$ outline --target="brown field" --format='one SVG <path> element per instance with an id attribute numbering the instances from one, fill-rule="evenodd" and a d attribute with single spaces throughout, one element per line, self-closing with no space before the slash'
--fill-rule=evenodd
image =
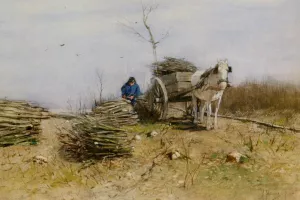
<path id="1" fill-rule="evenodd" d="M 298 133 L 265 127 L 254 124 L 225 119 L 220 119 L 220 129 L 208 131 L 200 127 L 196 128 L 183 123 L 169 125 L 157 123 L 146 123 L 126 128 L 131 139 L 137 132 L 143 139 L 139 141 L 133 141 L 134 151 L 133 156 L 128 158 L 109 160 L 93 163 L 74 163 L 65 161 L 59 154 L 60 145 L 57 135 L 61 127 L 69 128 L 71 121 L 55 118 L 42 121 L 43 131 L 40 137 L 40 143 L 36 146 L 13 146 L 0 149 L 0 200 L 7 200 L 29 199 L 38 200 L 75 200 L 80 199 L 103 200 L 113 199 L 118 200 L 205 200 L 225 200 L 230 199 L 247 200 L 300 199 L 300 155 L 300 139 Z M 263 83 L 248 82 L 235 88 L 231 88 L 226 92 L 222 106 L 223 112 L 239 115 L 246 115 L 256 119 L 284 126 L 292 126 L 300 128 L 300 93 L 296 87 L 289 85 L 280 85 L 267 82 Z M 247 156 L 242 163 L 236 163 L 226 162 L 226 156 L 234 150 Z M 178 150 L 182 156 L 178 159 L 172 161 L 167 154 L 173 150 Z M 37 155 L 47 158 L 47 163 L 41 164 L 33 162 L 32 158 Z M 147 132 L 157 130 L 160 134 L 154 138 L 146 137 Z"/>
<path id="2" fill-rule="evenodd" d="M 300 112 L 300 87 L 296 85 L 270 79 L 266 79 L 262 81 L 250 80 L 246 81 L 235 87 L 227 89 L 223 96 L 223 100 L 221 105 L 223 112 L 227 112 L 235 114 L 254 114 L 258 111 L 264 110 L 264 112 L 280 111 L 285 110 L 291 110 L 294 112 Z"/>

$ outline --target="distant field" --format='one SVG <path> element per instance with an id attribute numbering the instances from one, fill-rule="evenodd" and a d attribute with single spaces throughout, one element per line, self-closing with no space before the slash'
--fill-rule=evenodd
<path id="1" fill-rule="evenodd" d="M 227 89 L 224 94 L 223 99 L 221 106 L 222 112 L 239 113 L 246 113 L 250 114 L 259 110 L 279 111 L 288 110 L 292 110 L 299 113 L 300 111 L 300 87 L 289 83 L 267 79 L 262 81 L 252 80 L 243 82 L 237 86 Z"/>

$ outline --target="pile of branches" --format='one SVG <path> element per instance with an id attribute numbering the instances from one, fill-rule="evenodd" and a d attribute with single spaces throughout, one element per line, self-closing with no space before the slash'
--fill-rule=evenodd
<path id="1" fill-rule="evenodd" d="M 130 146 L 130 142 L 128 139 L 127 134 L 124 130 L 107 125 L 98 120 L 96 117 L 86 116 L 75 119 L 77 120 L 72 125 L 72 129 L 68 130 L 66 134 L 60 134 L 62 144 L 64 144 L 62 148 L 64 155 L 67 159 L 79 161 L 90 159 L 99 159 L 116 157 L 125 156 L 131 155 L 132 148 Z"/>
<path id="2" fill-rule="evenodd" d="M 114 126 L 116 127 L 120 127 L 126 125 L 133 125 L 137 124 L 139 120 L 137 114 L 133 112 L 133 108 L 131 104 L 127 101 L 123 99 L 119 100 L 113 101 L 110 101 L 103 103 L 95 108 L 94 108 L 93 112 L 93 116 L 98 119 L 101 123 Z"/>
<path id="3" fill-rule="evenodd" d="M 176 72 L 195 72 L 197 69 L 197 67 L 192 63 L 184 59 L 180 59 L 171 57 L 166 57 L 163 59 L 165 59 L 164 61 L 156 62 L 152 64 L 153 75 L 156 76 L 161 76 L 169 74 Z"/>
<path id="4" fill-rule="evenodd" d="M 136 112 L 137 110 L 138 116 L 140 121 L 147 121 L 152 120 L 153 116 L 153 114 L 151 110 L 151 106 L 149 104 L 148 99 L 151 97 L 149 97 L 151 94 L 149 91 L 144 94 L 144 95 L 137 98 L 137 103 L 135 107 Z"/>
<path id="5" fill-rule="evenodd" d="M 42 119 L 46 119 L 50 117 L 50 116 L 47 110 L 36 105 L 30 104 L 24 101 L 18 101 L 0 100 L 0 147 L 10 146 L 17 144 L 36 144 L 37 140 L 37 136 L 41 131 L 40 123 Z"/>

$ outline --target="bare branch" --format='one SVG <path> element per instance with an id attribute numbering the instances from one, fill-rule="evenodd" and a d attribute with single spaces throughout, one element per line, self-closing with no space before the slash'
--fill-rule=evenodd
<path id="1" fill-rule="evenodd" d="M 168 37 L 169 35 L 169 29 L 163 36 L 163 37 L 156 42 L 156 44 L 158 44 Z"/>
<path id="2" fill-rule="evenodd" d="M 144 36 L 131 26 L 124 24 L 126 23 L 119 22 L 121 25 L 125 27 L 131 31 L 136 35 L 146 41 L 149 42 L 149 40 L 144 37 Z"/>
<path id="3" fill-rule="evenodd" d="M 155 9 L 158 7 L 150 6 L 149 8 L 145 7 L 143 6 L 145 5 L 142 5 L 143 13 L 143 21 L 144 25 L 148 32 L 149 36 L 149 42 L 151 43 L 153 52 L 154 60 L 156 63 L 157 59 L 156 49 L 157 45 L 155 44 L 157 44 L 152 33 L 150 26 L 149 26 L 147 21 L 148 19 L 149 14 Z"/>
<path id="4" fill-rule="evenodd" d="M 73 112 L 72 101 L 70 96 L 67 101 L 68 107 L 67 109 L 71 112 Z"/>
<path id="5" fill-rule="evenodd" d="M 157 9 L 158 8 L 158 4 L 154 5 L 152 5 L 148 7 L 146 7 L 143 5 L 142 4 L 143 16 L 143 21 L 146 22 L 147 22 L 149 14 L 153 11 Z"/>
<path id="6" fill-rule="evenodd" d="M 99 94 L 99 102 L 101 105 L 103 98 L 103 72 L 99 72 L 98 68 L 97 70 L 96 68 L 96 75 L 98 79 L 97 85 L 97 89 Z"/>
<path id="7" fill-rule="evenodd" d="M 150 43 L 152 47 L 154 62 L 157 62 L 157 53 L 156 51 L 157 45 L 169 35 L 169 30 L 160 40 L 156 41 L 151 29 L 151 28 L 148 23 L 148 18 L 151 12 L 152 12 L 158 8 L 158 4 L 153 5 L 149 6 L 145 6 L 142 1 L 141 3 L 142 11 L 142 16 L 143 24 L 146 29 L 148 33 L 148 37 L 146 37 L 139 32 L 132 26 L 123 23 L 119 23 L 122 25 L 133 32 L 136 35 L 146 41 Z"/>

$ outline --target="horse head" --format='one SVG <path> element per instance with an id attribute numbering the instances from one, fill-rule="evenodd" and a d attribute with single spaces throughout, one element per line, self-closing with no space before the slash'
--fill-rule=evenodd
<path id="1" fill-rule="evenodd" d="M 228 65 L 228 61 L 227 59 L 225 60 L 218 60 L 218 61 L 213 70 L 213 74 L 214 78 L 213 84 L 216 84 L 219 88 L 223 90 L 227 87 L 228 81 L 228 73 L 231 73 L 232 71 L 232 67 Z"/>

